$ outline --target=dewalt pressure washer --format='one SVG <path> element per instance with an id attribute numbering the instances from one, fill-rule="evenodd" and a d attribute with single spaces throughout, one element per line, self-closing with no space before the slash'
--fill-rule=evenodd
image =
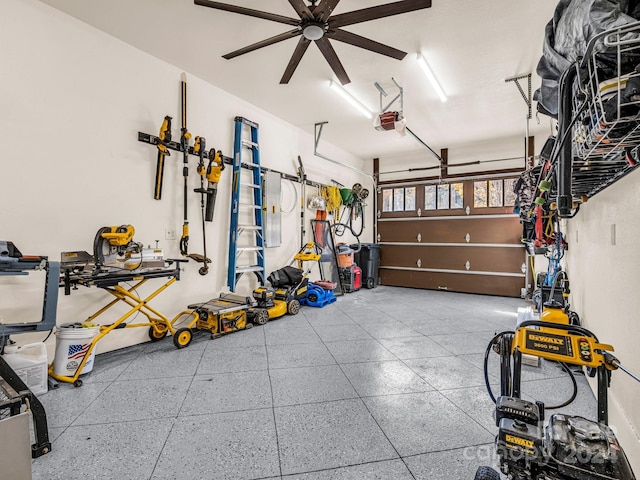
<path id="1" fill-rule="evenodd" d="M 489 395 L 496 405 L 495 414 L 496 425 L 499 429 L 496 439 L 496 447 L 501 472 L 511 480 L 635 480 L 630 464 L 608 423 L 608 389 L 612 370 L 620 368 L 640 382 L 638 377 L 625 370 L 612 354 L 613 346 L 599 343 L 598 338 L 587 329 L 574 325 L 536 321 L 524 321 L 514 332 L 503 332 L 495 336 L 488 345 L 484 362 L 485 381 Z M 522 358 L 525 354 L 559 362 L 572 378 L 575 391 L 569 401 L 557 406 L 546 406 L 541 401 L 532 402 L 521 399 L 521 380 Z M 545 410 L 564 407 L 576 398 L 577 385 L 567 364 L 587 368 L 590 375 L 597 376 L 597 422 L 582 417 L 559 414 L 552 415 L 545 427 Z M 488 355 L 493 350 L 500 355 L 501 389 L 500 396 L 494 397 L 489 383 L 488 368 Z M 500 474 L 491 467 L 479 467 L 474 480 L 501 480 Z"/>

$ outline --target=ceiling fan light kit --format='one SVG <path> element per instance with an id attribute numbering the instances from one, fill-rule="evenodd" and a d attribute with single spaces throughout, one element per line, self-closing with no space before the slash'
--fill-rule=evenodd
<path id="1" fill-rule="evenodd" d="M 422 54 L 418 53 L 417 56 L 417 60 L 422 70 L 434 89 L 442 102 L 447 102 L 447 97 L 434 74 L 429 66 L 426 61 Z"/>
<path id="2" fill-rule="evenodd" d="M 349 84 L 350 80 L 329 39 L 349 44 L 376 53 L 400 60 L 404 58 L 407 53 L 392 47 L 341 29 L 342 27 L 427 8 L 431 7 L 431 0 L 404 0 L 348 12 L 336 15 L 332 14 L 340 0 L 309 0 L 310 6 L 303 0 L 287 0 L 300 18 L 293 18 L 234 5 L 208 0 L 193 0 L 197 5 L 263 19 L 294 26 L 294 29 L 223 55 L 224 59 L 230 59 L 297 36 L 300 38 L 282 77 L 279 83 L 287 84 L 298 66 L 311 41 L 315 42 L 327 62 L 342 85 Z"/>
<path id="3" fill-rule="evenodd" d="M 302 35 L 308 40 L 314 41 L 318 40 L 324 36 L 325 32 L 325 28 L 321 24 L 315 23 L 310 23 L 302 28 Z"/>

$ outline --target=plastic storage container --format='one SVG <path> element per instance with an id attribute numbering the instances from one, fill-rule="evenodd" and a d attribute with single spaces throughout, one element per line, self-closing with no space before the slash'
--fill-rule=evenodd
<path id="1" fill-rule="evenodd" d="M 354 263 L 354 251 L 350 247 L 345 244 L 338 244 L 336 247 L 336 251 L 338 262 L 338 267 L 351 267 Z"/>
<path id="2" fill-rule="evenodd" d="M 100 326 L 75 328 L 75 324 L 59 325 L 56 332 L 56 346 L 54 364 L 54 374 L 61 376 L 71 376 L 75 375 L 76 371 L 90 347 L 92 340 L 100 333 Z M 95 350 L 92 350 L 80 374 L 85 374 L 92 371 L 94 364 Z"/>
<path id="3" fill-rule="evenodd" d="M 35 395 L 40 395 L 48 392 L 47 350 L 44 342 L 37 342 L 19 347 L 13 345 L 5 347 L 3 357 L 7 364 L 11 367 L 27 386 Z"/>
<path id="4" fill-rule="evenodd" d="M 360 245 L 360 250 L 355 252 L 354 257 L 355 263 L 362 269 L 362 283 L 367 289 L 375 288 L 378 284 L 378 274 L 380 262 L 380 245 L 373 243 L 364 243 Z M 355 244 L 350 247 L 356 251 L 359 245 Z"/>

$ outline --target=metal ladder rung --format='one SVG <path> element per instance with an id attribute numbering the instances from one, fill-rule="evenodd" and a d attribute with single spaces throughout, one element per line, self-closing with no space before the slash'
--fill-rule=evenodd
<path id="1" fill-rule="evenodd" d="M 250 140 L 242 140 L 242 145 L 249 148 L 257 148 L 259 147 L 258 143 L 249 141 Z"/>
<path id="2" fill-rule="evenodd" d="M 262 247 L 254 246 L 250 247 L 239 247 L 238 246 L 237 251 L 261 251 L 262 249 Z"/>
<path id="3" fill-rule="evenodd" d="M 235 272 L 238 273 L 255 272 L 264 271 L 264 268 L 260 266 L 256 265 L 251 265 L 247 266 L 237 266 Z"/>
<path id="4" fill-rule="evenodd" d="M 262 230 L 262 226 L 256 225 L 238 225 L 238 230 Z"/>
<path id="5" fill-rule="evenodd" d="M 252 168 L 260 168 L 260 165 L 250 162 L 243 161 L 242 163 L 241 161 L 241 165 L 244 166 Z"/>
<path id="6" fill-rule="evenodd" d="M 257 209 L 262 209 L 262 206 L 260 205 L 251 204 L 247 203 L 241 203 L 240 206 Z"/>
<path id="7" fill-rule="evenodd" d="M 240 185 L 243 187 L 246 187 L 256 189 L 260 188 L 260 185 L 251 183 L 245 183 Z"/>

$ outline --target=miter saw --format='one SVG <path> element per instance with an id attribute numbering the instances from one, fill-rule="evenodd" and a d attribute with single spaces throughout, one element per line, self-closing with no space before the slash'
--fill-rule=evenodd
<path id="1" fill-rule="evenodd" d="M 165 266 L 162 249 L 149 247 L 144 248 L 143 244 L 133 240 L 136 229 L 131 225 L 101 227 L 96 233 L 93 244 L 93 256 L 85 251 L 62 252 L 62 267 L 65 272 L 81 273 L 91 270 L 95 273 L 119 270 L 136 270 L 144 268 L 161 268 Z"/>
<path id="2" fill-rule="evenodd" d="M 129 259 L 132 255 L 142 253 L 143 245 L 132 240 L 136 229 L 131 225 L 122 225 L 120 226 L 102 227 L 97 231 L 94 241 L 93 247 L 94 259 L 96 266 L 112 265 Z"/>

